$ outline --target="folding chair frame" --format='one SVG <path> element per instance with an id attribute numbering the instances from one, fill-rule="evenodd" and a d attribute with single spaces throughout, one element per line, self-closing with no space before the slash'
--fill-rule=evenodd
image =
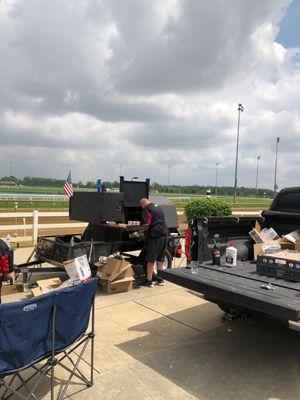
<path id="1" fill-rule="evenodd" d="M 69 373 L 67 381 L 61 386 L 56 398 L 56 400 L 63 400 L 66 394 L 68 388 L 74 376 L 76 377 L 88 387 L 91 387 L 94 383 L 94 359 L 95 317 L 95 297 L 94 295 L 91 312 L 91 328 L 89 332 L 85 333 L 72 344 L 63 350 L 55 351 L 56 339 L 56 304 L 53 308 L 52 321 L 52 350 L 50 356 L 43 360 L 43 365 L 37 367 L 37 364 L 42 362 L 41 359 L 35 361 L 31 364 L 10 374 L 10 382 L 5 382 L 8 375 L 0 377 L 0 391 L 3 387 L 5 390 L 0 400 L 7 400 L 16 394 L 16 398 L 26 400 L 38 400 L 34 393 L 38 387 L 40 382 L 46 375 L 50 376 L 50 380 L 51 400 L 55 400 L 55 368 L 59 366 Z M 89 343 L 91 343 L 90 356 L 90 379 L 89 381 L 79 369 L 80 360 L 81 361 Z M 26 370 L 31 367 L 36 371 L 26 379 L 22 377 L 21 372 Z M 20 383 L 15 389 L 12 386 L 17 377 Z M 24 387 L 29 394 L 24 395 L 18 391 Z M 71 368 L 62 362 L 66 359 L 72 364 Z M 29 384 L 36 376 L 37 378 L 31 388 Z M 71 357 L 74 353 L 77 358 L 75 362 Z"/>

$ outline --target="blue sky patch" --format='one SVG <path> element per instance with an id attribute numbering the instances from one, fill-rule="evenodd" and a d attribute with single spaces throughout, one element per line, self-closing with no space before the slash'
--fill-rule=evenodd
<path id="1" fill-rule="evenodd" d="M 285 15 L 279 25 L 280 29 L 279 33 L 276 38 L 276 41 L 284 46 L 284 47 L 289 48 L 296 47 L 300 47 L 300 0 L 293 0 L 291 4 L 287 8 Z"/>

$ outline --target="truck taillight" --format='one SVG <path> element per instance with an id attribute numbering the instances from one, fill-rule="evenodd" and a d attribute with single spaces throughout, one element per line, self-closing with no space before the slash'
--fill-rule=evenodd
<path id="1" fill-rule="evenodd" d="M 192 228 L 188 228 L 186 231 L 185 240 L 185 254 L 188 262 L 191 261 L 192 257 L 191 252 L 192 232 Z"/>

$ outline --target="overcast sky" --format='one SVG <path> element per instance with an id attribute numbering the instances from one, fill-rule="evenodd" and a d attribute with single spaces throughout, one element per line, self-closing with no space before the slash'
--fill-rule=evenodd
<path id="1" fill-rule="evenodd" d="M 189 0 L 0 0 L 0 176 L 14 172 L 19 178 L 28 175 L 47 177 L 65 178 L 70 163 L 74 181 L 93 180 L 100 176 L 106 180 L 118 179 L 120 171 L 128 178 L 137 176 L 166 184 L 168 180 L 168 165 L 171 165 L 171 183 L 215 185 L 216 163 L 219 163 L 219 185 L 233 185 L 238 102 L 246 107 L 241 117 L 240 148 L 238 186 L 255 186 L 256 157 L 261 154 L 259 186 L 273 188 L 275 142 L 278 135 L 281 139 L 279 144 L 278 187 L 299 185 L 300 156 L 300 0 L 213 0 L 209 1 Z"/>

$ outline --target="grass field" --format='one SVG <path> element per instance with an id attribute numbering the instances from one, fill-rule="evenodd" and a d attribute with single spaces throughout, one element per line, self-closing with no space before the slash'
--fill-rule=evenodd
<path id="1" fill-rule="evenodd" d="M 32 200 L 34 201 L 26 200 L 17 200 L 17 209 L 35 209 L 68 208 L 68 201 L 61 200 L 57 201 L 51 200 L 44 200 Z M 0 193 L 4 193 L 41 194 L 47 194 L 52 195 L 61 194 L 65 194 L 63 188 L 53 187 L 0 187 Z M 234 208 L 268 208 L 271 203 L 272 199 L 237 197 L 237 203 L 234 204 L 231 197 L 221 197 L 217 197 L 226 201 Z M 199 196 L 186 194 L 182 194 L 154 193 L 158 195 L 169 198 L 171 203 L 173 204 L 178 208 L 184 208 L 189 201 L 199 198 L 203 198 L 203 196 Z M 15 200 L 0 200 L 0 209 L 15 209 Z M 96 189 L 90 189 L 82 188 L 81 191 L 93 191 Z"/>
<path id="2" fill-rule="evenodd" d="M 69 201 L 17 201 L 17 209 L 52 209 L 63 208 L 68 209 L 69 205 Z M 0 199 L 0 209 L 11 209 L 15 210 L 15 201 L 1 201 Z"/>
<path id="3" fill-rule="evenodd" d="M 64 189 L 61 187 L 62 188 L 56 187 L 24 187 L 4 186 L 0 186 L 0 193 L 9 193 L 36 194 L 45 194 L 54 195 L 58 194 L 61 195 L 65 195 Z M 87 188 L 75 188 L 76 191 L 95 191 L 95 189 Z"/>
<path id="4" fill-rule="evenodd" d="M 36 194 L 65 194 L 63 188 L 49 187 L 24 187 L 4 186 L 0 186 L 0 193 L 22 193 L 27 194 L 25 193 Z"/>
<path id="5" fill-rule="evenodd" d="M 17 209 L 56 209 L 60 208 L 68 209 L 69 205 L 69 201 L 25 201 L 17 201 Z M 238 208 L 258 208 L 265 209 L 269 207 L 271 200 L 259 201 L 244 201 L 244 199 L 238 200 L 239 201 L 233 205 L 232 201 L 228 201 L 233 209 Z M 0 201 L 0 209 L 15 209 L 15 201 Z M 174 201 L 175 202 L 171 202 L 175 207 L 180 209 L 184 208 L 188 201 L 182 201 L 178 202 Z"/>
<path id="6" fill-rule="evenodd" d="M 267 199 L 237 198 L 237 202 L 235 203 L 234 204 L 232 198 L 221 198 L 225 201 L 229 203 L 232 208 L 260 208 L 264 209 L 269 207 L 272 201 L 272 199 Z M 190 199 L 178 201 L 174 200 L 174 201 L 171 200 L 172 204 L 173 204 L 178 208 L 184 208 L 187 203 L 192 200 L 196 200 L 196 198 Z"/>

